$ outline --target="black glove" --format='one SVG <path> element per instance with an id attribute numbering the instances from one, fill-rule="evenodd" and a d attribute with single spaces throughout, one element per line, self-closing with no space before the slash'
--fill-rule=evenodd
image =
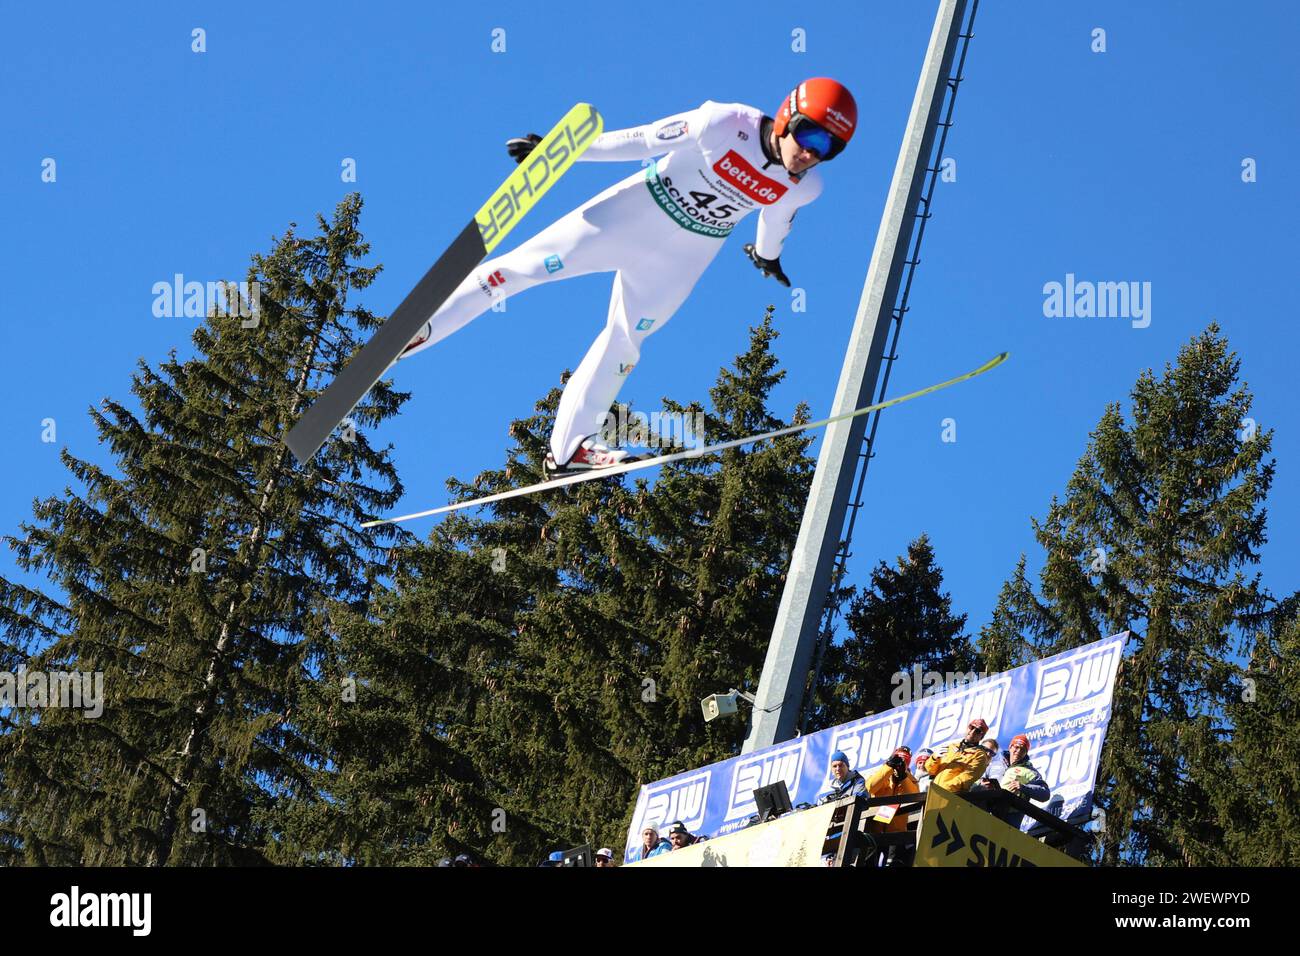
<path id="1" fill-rule="evenodd" d="M 757 255 L 754 244 L 746 244 L 742 249 L 764 276 L 771 276 L 786 287 L 790 287 L 790 281 L 781 268 L 779 258 L 768 260 Z"/>
<path id="2" fill-rule="evenodd" d="M 543 138 L 534 133 L 530 133 L 525 136 L 513 138 L 507 141 L 506 146 L 511 157 L 518 163 L 522 163 Z"/>

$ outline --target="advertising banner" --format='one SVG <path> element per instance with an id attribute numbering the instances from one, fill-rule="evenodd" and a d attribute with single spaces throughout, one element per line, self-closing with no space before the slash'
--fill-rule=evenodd
<path id="1" fill-rule="evenodd" d="M 852 768 L 866 776 L 904 743 L 916 754 L 922 747 L 938 750 L 961 738 L 970 720 L 982 717 L 989 725 L 988 739 L 997 739 L 1004 750 L 1012 736 L 1023 732 L 1030 741 L 1029 761 L 1043 776 L 1052 793 L 1044 808 L 1078 826 L 1088 821 L 1103 739 L 1110 717 L 1115 678 L 1128 634 L 1123 633 L 1008 671 L 932 693 L 946 675 L 907 674 L 911 700 L 892 709 L 642 786 L 629 829 L 625 861 L 632 861 L 644 825 L 666 826 L 679 819 L 691 833 L 720 837 L 747 827 L 755 810 L 753 789 L 784 779 L 794 804 L 816 804 L 830 786 L 829 757 L 836 751 L 844 751 Z M 1034 822 L 1028 817 L 1021 829 L 1029 829 Z"/>

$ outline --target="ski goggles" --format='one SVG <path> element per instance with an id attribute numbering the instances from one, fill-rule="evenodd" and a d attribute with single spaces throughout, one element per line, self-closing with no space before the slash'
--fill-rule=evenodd
<path id="1" fill-rule="evenodd" d="M 800 116 L 791 125 L 790 131 L 798 145 L 816 154 L 819 160 L 827 161 L 835 157 L 846 145 L 845 141 L 835 136 L 827 130 L 806 117 Z"/>

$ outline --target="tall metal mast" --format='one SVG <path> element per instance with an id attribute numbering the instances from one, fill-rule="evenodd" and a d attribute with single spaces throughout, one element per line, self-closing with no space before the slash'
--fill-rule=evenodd
<path id="1" fill-rule="evenodd" d="M 831 412 L 835 416 L 872 403 L 891 323 L 895 323 L 895 342 L 904 307 L 897 307 L 904 274 L 917 263 L 908 253 L 914 234 L 919 238 L 929 214 L 929 194 L 922 198 L 927 174 L 936 172 L 939 156 L 930 161 L 938 129 L 950 124 L 939 120 L 946 93 L 954 93 L 961 76 L 949 76 L 960 38 L 969 41 L 970 32 L 962 32 L 968 0 L 941 0 L 888 195 Z M 819 626 L 838 561 L 841 573 L 848 546 L 840 543 L 859 466 L 863 477 L 872 452 L 864 443 L 868 422 L 865 416 L 830 425 L 826 430 L 756 696 L 751 729 L 743 749 L 747 753 L 793 737 L 797 731 L 803 695 L 820 632 Z M 861 498 L 861 478 L 854 512 Z"/>

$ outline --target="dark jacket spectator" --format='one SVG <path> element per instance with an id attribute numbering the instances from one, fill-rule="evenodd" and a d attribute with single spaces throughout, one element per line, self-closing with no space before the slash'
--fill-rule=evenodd
<path id="1" fill-rule="evenodd" d="M 830 756 L 831 788 L 821 796 L 821 803 L 831 802 L 851 795 L 860 797 L 866 793 L 866 781 L 859 772 L 850 769 L 847 757 L 842 751 L 836 751 Z"/>
<path id="2" fill-rule="evenodd" d="M 998 741 L 994 739 L 982 740 L 982 745 L 990 755 L 990 759 L 980 781 L 977 782 L 976 787 L 992 787 L 996 784 L 1000 784 L 1001 779 L 1009 765 L 1009 758 L 1006 751 L 1000 750 Z"/>
<path id="3" fill-rule="evenodd" d="M 675 821 L 670 829 L 668 839 L 673 850 L 677 850 L 682 849 L 691 845 L 695 842 L 695 839 L 684 826 L 681 821 Z"/>

